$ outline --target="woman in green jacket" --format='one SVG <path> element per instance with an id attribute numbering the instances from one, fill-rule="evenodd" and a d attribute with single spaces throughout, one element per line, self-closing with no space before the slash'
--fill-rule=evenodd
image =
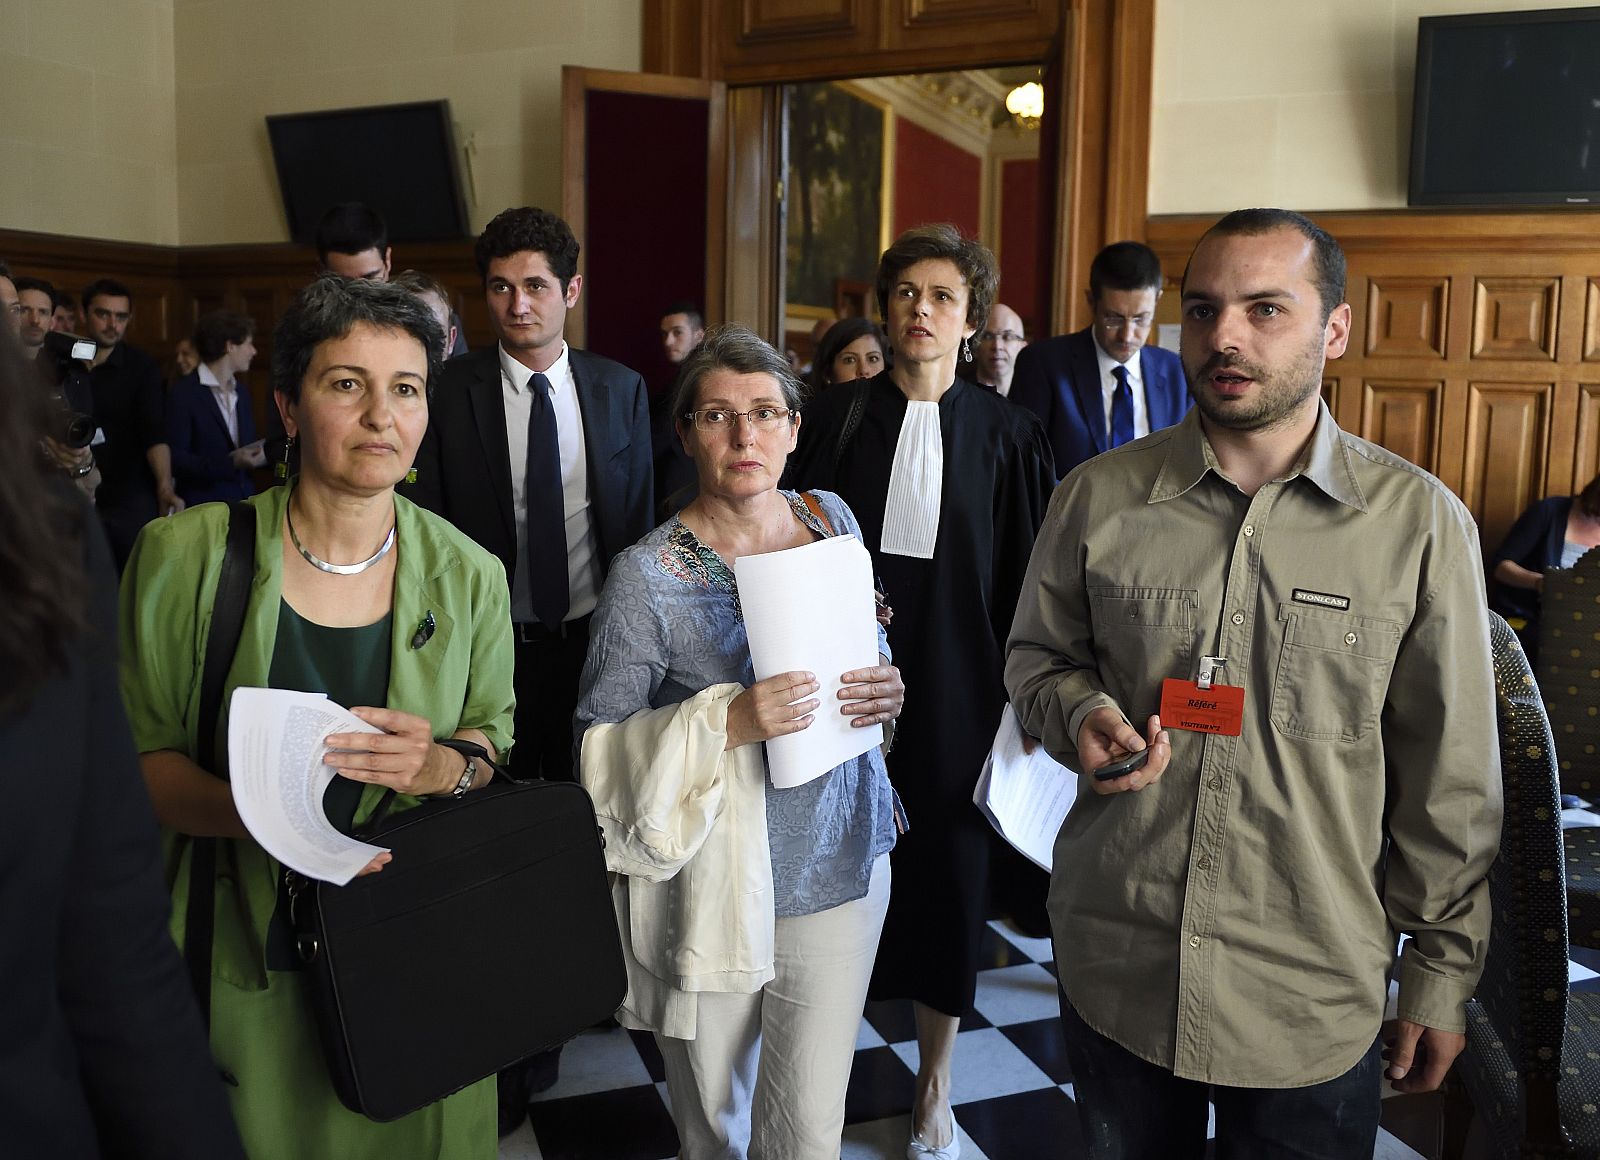
<path id="1" fill-rule="evenodd" d="M 226 681 L 214 752 L 225 767 L 228 704 L 234 687 L 255 686 L 322 692 L 383 732 L 331 736 L 339 771 L 323 802 L 330 821 L 347 832 L 366 818 L 388 788 L 404 795 L 396 803 L 481 788 L 493 770 L 438 742 L 456 738 L 482 746 L 495 761 L 508 749 L 513 697 L 507 585 L 501 564 L 449 525 L 393 493 L 412 463 L 428 419 L 427 387 L 438 367 L 443 336 L 423 304 L 406 292 L 383 284 L 324 277 L 303 291 L 276 329 L 273 369 L 274 393 L 287 433 L 299 447 L 300 471 L 291 482 L 256 496 L 255 569 L 243 633 Z M 122 588 L 122 688 L 152 800 L 167 834 L 174 937 L 183 945 L 191 836 L 218 837 L 211 993 L 211 1044 L 219 1068 L 230 1078 L 233 1109 L 252 1160 L 491 1160 L 496 1152 L 493 1078 L 394 1122 L 376 1123 L 341 1106 L 329 1081 L 290 932 L 282 867 L 249 836 L 234 806 L 224 768 L 202 769 L 196 762 L 201 672 L 229 519 L 226 505 L 207 504 L 145 527 L 127 569 Z M 418 994 L 417 1002 L 448 1002 L 449 995 Z M 380 872 L 389 855 L 380 855 L 364 872 Z"/>

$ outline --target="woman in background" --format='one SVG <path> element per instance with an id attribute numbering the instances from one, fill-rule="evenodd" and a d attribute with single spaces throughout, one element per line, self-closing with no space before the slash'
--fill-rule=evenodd
<path id="1" fill-rule="evenodd" d="M 0 748 L 6 807 L 0 814 L 0 952 L 0 1151 L 8 1156 L 87 1160 L 104 1156 L 164 1160 L 244 1160 L 221 1081 L 211 1061 L 186 974 L 167 931 L 168 897 L 162 881 L 159 837 L 117 689 L 115 574 L 102 531 L 85 503 L 40 449 L 52 405 L 8 327 L 0 325 Z"/>
<path id="2" fill-rule="evenodd" d="M 193 373 L 200 364 L 200 356 L 193 338 L 184 337 L 177 340 L 174 350 L 174 365 L 176 372 L 175 378 L 179 378 Z"/>
<path id="3" fill-rule="evenodd" d="M 873 377 L 885 369 L 887 345 L 881 328 L 872 320 L 858 317 L 845 319 L 833 324 L 823 337 L 817 349 L 808 383 L 813 397 L 829 386 Z"/>
<path id="4" fill-rule="evenodd" d="M 953 1160 L 960 1148 L 950 1108 L 951 1062 L 958 1025 L 974 996 L 980 934 L 987 916 L 990 828 L 972 801 L 974 787 L 1002 716 L 1004 648 L 1033 543 L 1054 480 L 1052 458 L 1042 427 L 1033 413 L 956 376 L 993 301 L 999 278 L 992 253 L 948 224 L 907 230 L 882 256 L 875 286 L 894 356 L 893 368 L 873 378 L 853 431 L 849 420 L 854 391 L 826 391 L 810 404 L 789 478 L 795 486 L 831 488 L 855 511 L 894 615 L 889 639 L 911 692 L 888 759 L 890 776 L 906 805 L 911 826 L 892 854 L 896 879 L 904 885 L 891 899 L 870 994 L 873 999 L 913 999 L 920 1052 L 910 1157 Z"/>
<path id="5" fill-rule="evenodd" d="M 1538 622 L 1544 575 L 1547 570 L 1571 568 L 1581 555 L 1600 544 L 1600 476 L 1595 477 L 1575 496 L 1550 497 L 1535 503 L 1523 512 L 1489 562 L 1489 607 L 1507 619 L 1522 642 L 1532 664 L 1537 660 Z"/>

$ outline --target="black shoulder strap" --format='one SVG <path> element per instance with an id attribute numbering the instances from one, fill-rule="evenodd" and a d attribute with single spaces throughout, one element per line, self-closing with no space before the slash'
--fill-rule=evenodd
<path id="1" fill-rule="evenodd" d="M 208 774 L 217 771 L 215 739 L 224 685 L 242 633 L 254 570 L 256 509 L 241 501 L 230 504 L 230 516 L 224 557 L 214 603 L 203 668 L 199 714 L 196 761 Z M 187 903 L 184 948 L 202 1019 L 209 1025 L 212 953 L 214 937 L 214 900 L 217 838 L 199 836 L 191 841 L 190 885 Z"/>
<path id="2" fill-rule="evenodd" d="M 861 424 L 870 390 L 871 379 L 861 379 L 852 384 L 853 393 L 848 411 L 833 453 L 831 486 L 837 489 L 839 467 L 846 449 Z"/>

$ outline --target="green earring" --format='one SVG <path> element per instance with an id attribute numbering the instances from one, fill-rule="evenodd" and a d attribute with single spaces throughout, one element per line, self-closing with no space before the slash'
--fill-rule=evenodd
<path id="1" fill-rule="evenodd" d="M 404 482 L 408 484 L 413 484 L 417 482 L 418 474 L 417 470 L 414 466 L 408 470 L 404 478 Z"/>
<path id="2" fill-rule="evenodd" d="M 274 477 L 280 482 L 287 481 L 289 474 L 289 465 L 295 440 L 295 436 L 291 436 L 286 439 L 281 458 L 274 466 Z"/>

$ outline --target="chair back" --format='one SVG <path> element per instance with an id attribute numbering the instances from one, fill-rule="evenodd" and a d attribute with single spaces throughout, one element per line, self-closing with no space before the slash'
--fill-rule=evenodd
<path id="1" fill-rule="evenodd" d="M 1532 1139 L 1560 1126 L 1555 1087 L 1560 1078 L 1568 996 L 1567 925 L 1564 860 L 1555 756 L 1551 733 L 1537 685 L 1519 641 L 1502 617 L 1490 612 L 1491 635 L 1505 809 L 1499 855 L 1490 873 L 1492 928 L 1485 968 L 1476 996 L 1498 1033 L 1522 1082 L 1526 1129 Z"/>
<path id="2" fill-rule="evenodd" d="M 1600 548 L 1583 554 L 1572 568 L 1547 571 L 1540 600 L 1538 651 L 1538 678 L 1557 748 L 1562 791 L 1593 800 L 1600 796 Z"/>

